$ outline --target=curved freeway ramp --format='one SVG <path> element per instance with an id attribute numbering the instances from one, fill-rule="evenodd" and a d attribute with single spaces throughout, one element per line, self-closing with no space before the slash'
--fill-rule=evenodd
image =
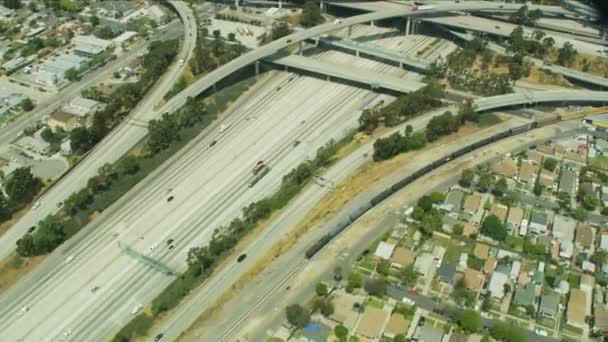
<path id="1" fill-rule="evenodd" d="M 551 91 L 539 91 L 523 93 L 517 93 L 481 98 L 474 101 L 476 111 L 486 111 L 500 108 L 545 103 L 582 103 L 602 105 L 608 104 L 608 91 L 597 91 L 553 90 Z"/>

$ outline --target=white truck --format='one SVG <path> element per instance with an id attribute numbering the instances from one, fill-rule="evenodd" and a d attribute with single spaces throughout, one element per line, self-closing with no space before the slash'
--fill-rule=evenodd
<path id="1" fill-rule="evenodd" d="M 231 124 L 229 123 L 227 124 L 222 124 L 220 127 L 220 133 L 223 133 L 228 130 L 231 126 Z"/>

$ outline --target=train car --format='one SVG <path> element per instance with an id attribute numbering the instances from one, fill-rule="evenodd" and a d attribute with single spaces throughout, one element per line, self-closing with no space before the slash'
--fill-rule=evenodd
<path id="1" fill-rule="evenodd" d="M 331 235 L 327 234 L 320 239 L 311 246 L 305 253 L 306 258 L 309 259 L 311 258 L 322 248 L 332 239 Z"/>
<path id="2" fill-rule="evenodd" d="M 361 216 L 369 210 L 372 206 L 372 204 L 370 203 L 366 203 L 368 204 L 363 205 L 355 210 L 354 212 L 349 215 L 350 222 L 354 222 L 355 221 Z"/>
<path id="3" fill-rule="evenodd" d="M 393 194 L 393 192 L 390 188 L 386 190 L 385 190 L 378 195 L 373 198 L 372 199 L 370 202 L 372 205 L 375 205 L 379 203 Z"/>

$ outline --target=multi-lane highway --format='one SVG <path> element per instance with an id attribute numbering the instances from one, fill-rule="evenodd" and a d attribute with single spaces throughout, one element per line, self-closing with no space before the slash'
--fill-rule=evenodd
<path id="1" fill-rule="evenodd" d="M 30 227 L 36 224 L 42 219 L 58 210 L 58 204 L 66 199 L 74 192 L 85 187 L 89 178 L 97 174 L 100 167 L 107 163 L 113 163 L 128 151 L 147 134 L 147 128 L 130 124 L 130 118 L 146 121 L 157 117 L 161 111 L 153 111 L 154 107 L 171 88 L 186 66 L 178 64 L 178 59 L 188 60 L 191 55 L 196 43 L 196 23 L 192 12 L 184 2 L 174 1 L 172 3 L 180 14 L 185 26 L 185 37 L 175 62 L 147 96 L 138 105 L 124 122 L 107 136 L 92 150 L 86 158 L 71 171 L 40 199 L 40 207 L 35 210 L 31 210 L 18 221 L 10 230 L 0 237 L 0 259 L 6 258 L 16 247 L 16 241 L 23 236 Z M 78 94 L 80 88 L 71 91 Z M 100 77 L 108 77 L 102 73 Z"/>
<path id="2" fill-rule="evenodd" d="M 240 214 L 241 208 L 277 188 L 283 175 L 296 165 L 313 155 L 317 148 L 332 138 L 337 138 L 356 126 L 360 106 L 376 96 L 365 90 L 315 79 L 280 74 L 267 80 L 235 106 L 233 113 L 227 114 L 221 124 L 231 123 L 231 128 L 223 134 L 217 132 L 217 123 L 182 152 L 104 213 L 101 217 L 56 252 L 22 282 L 4 294 L 0 314 L 0 338 L 34 340 L 47 336 L 59 336 L 69 331 L 74 341 L 85 337 L 97 340 L 108 338 L 127 322 L 136 304 L 149 302 L 171 279 L 122 254 L 117 246 L 119 241 L 160 260 L 179 271 L 184 270 L 187 251 L 193 246 L 206 244 L 214 230 Z M 250 170 L 259 159 L 271 165 L 272 171 L 251 190 L 246 185 L 251 176 Z M 397 68 L 376 63 L 377 72 L 405 73 Z M 17 313 L 25 306 L 32 308 L 21 318 Z M 174 249 L 168 250 L 168 239 L 173 239 Z M 371 61 L 359 60 L 357 64 L 375 64 Z M 101 287 L 95 294 L 90 292 L 95 286 Z M 73 260 L 66 264 L 65 259 L 73 255 Z M 168 196 L 174 196 L 173 202 L 167 203 Z M 210 147 L 211 141 L 218 141 L 214 147 Z M 294 141 L 299 140 L 300 144 L 294 148 Z"/>

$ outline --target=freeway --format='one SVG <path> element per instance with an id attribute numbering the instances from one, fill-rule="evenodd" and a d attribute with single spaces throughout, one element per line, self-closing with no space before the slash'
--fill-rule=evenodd
<path id="1" fill-rule="evenodd" d="M 147 135 L 147 128 L 129 124 L 131 118 L 139 122 L 158 118 L 163 112 L 173 112 L 184 105 L 188 97 L 194 97 L 211 88 L 218 82 L 244 67 L 284 49 L 291 44 L 339 29 L 343 29 L 356 24 L 396 17 L 418 16 L 427 13 L 440 13 L 448 11 L 497 10 L 515 12 L 521 7 L 517 4 L 499 4 L 480 1 L 469 1 L 468 3 L 437 5 L 432 9 L 413 12 L 408 8 L 371 13 L 347 18 L 338 23 L 328 23 L 295 33 L 267 44 L 235 59 L 209 73 L 175 96 L 166 104 L 157 110 L 153 110 L 156 100 L 161 98 L 171 87 L 180 73 L 181 66 L 174 65 L 151 93 L 140 104 L 125 121 L 104 138 L 96 147 L 91 150 L 87 157 L 41 198 L 41 206 L 35 211 L 28 212 L 6 233 L 0 239 L 0 259 L 6 258 L 15 248 L 17 240 L 33 225 L 48 215 L 56 212 L 58 203 L 62 202 L 71 194 L 85 186 L 88 180 L 96 174 L 101 166 L 115 162 Z M 180 1 L 172 1 L 185 25 L 185 38 L 182 50 L 178 57 L 185 60 L 190 56 L 196 41 L 196 24 L 193 15 L 179 12 L 188 10 L 186 4 Z"/>
<path id="2" fill-rule="evenodd" d="M 278 187 L 284 174 L 294 166 L 307 159 L 330 138 L 338 139 L 349 129 L 356 128 L 358 116 L 351 115 L 377 96 L 359 88 L 281 73 L 266 80 L 249 92 L 233 106 L 233 112 L 228 113 L 149 177 L 107 210 L 100 217 L 51 255 L 42 265 L 2 296 L 0 308 L 0 340 L 17 340 L 35 341 L 58 337 L 69 331 L 71 340 L 107 340 L 132 317 L 130 312 L 137 304 L 150 302 L 172 279 L 157 272 L 122 254 L 117 246 L 117 240 L 182 272 L 188 250 L 192 247 L 206 244 L 216 228 L 221 227 L 240 214 L 243 207 L 269 193 Z M 245 185 L 251 177 L 250 168 L 260 160 L 266 161 L 273 169 L 252 190 Z M 221 124 L 231 124 L 230 129 L 222 134 L 217 131 Z M 364 67 L 375 62 L 362 60 L 352 64 Z M 380 72 L 392 67 L 376 63 L 376 70 Z M 26 306 L 32 309 L 20 318 L 18 311 Z M 167 243 L 171 238 L 174 249 L 169 249 Z M 294 140 L 299 140 L 300 144 L 294 148 Z M 72 262 L 66 262 L 68 256 L 73 256 Z M 175 198 L 168 204 L 168 195 Z M 404 72 L 393 67 L 393 72 Z M 100 290 L 91 293 L 97 285 Z"/>
<path id="3" fill-rule="evenodd" d="M 147 133 L 147 128 L 129 124 L 130 117 L 141 121 L 147 121 L 158 116 L 158 112 L 152 110 L 158 101 L 167 93 L 182 72 L 185 67 L 180 65 L 176 61 L 161 79 L 125 120 L 121 125 L 111 132 L 75 167 L 46 193 L 40 199 L 40 207 L 27 213 L 8 231 L 0 237 L 0 260 L 6 258 L 16 247 L 16 241 L 24 235 L 28 229 L 47 216 L 56 212 L 60 203 L 64 201 L 73 193 L 85 187 L 89 179 L 98 173 L 99 168 L 105 164 L 115 162 L 143 138 Z M 180 1 L 172 1 L 172 3 L 184 19 L 185 35 L 181 50 L 176 59 L 188 60 L 195 46 L 197 30 L 195 21 L 191 11 L 185 3 Z M 77 92 L 80 90 L 75 88 L 72 92 Z M 100 77 L 108 77 L 102 73 Z"/>
<path id="4" fill-rule="evenodd" d="M 340 63 L 322 62 L 315 59 L 296 55 L 283 56 L 283 57 L 267 59 L 264 61 L 290 68 L 304 70 L 334 78 L 352 81 L 357 83 L 370 85 L 372 89 L 380 88 L 391 90 L 402 93 L 407 93 L 415 91 L 425 86 L 425 84 L 416 80 L 412 79 L 405 81 L 401 78 L 378 73 L 370 70 L 356 69 L 351 66 Z"/>
<path id="5" fill-rule="evenodd" d="M 533 92 L 515 93 L 482 98 L 474 100 L 475 105 L 478 111 L 485 111 L 514 106 L 538 104 L 543 103 L 592 103 L 602 105 L 608 104 L 608 92 L 600 91 L 570 90 L 534 91 Z"/>

